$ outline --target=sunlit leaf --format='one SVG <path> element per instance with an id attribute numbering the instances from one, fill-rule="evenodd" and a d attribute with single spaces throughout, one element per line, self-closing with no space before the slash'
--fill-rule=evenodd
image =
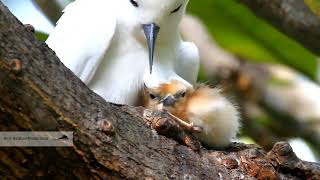
<path id="1" fill-rule="evenodd" d="M 320 0 L 304 0 L 308 7 L 318 16 L 320 16 Z"/>

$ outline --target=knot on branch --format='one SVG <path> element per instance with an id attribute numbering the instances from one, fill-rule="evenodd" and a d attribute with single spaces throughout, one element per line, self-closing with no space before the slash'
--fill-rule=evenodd
<path id="1" fill-rule="evenodd" d="M 22 69 L 22 64 L 21 60 L 17 59 L 12 59 L 9 65 L 12 71 L 16 74 L 20 73 Z"/>
<path id="2" fill-rule="evenodd" d="M 170 119 L 167 118 L 169 117 L 166 117 L 162 118 L 158 118 L 153 124 L 153 128 L 160 134 L 165 135 L 171 137 L 172 137 L 176 136 L 176 132 L 181 131 L 177 123 L 176 123 Z M 164 115 L 163 113 L 162 115 Z"/>
<path id="3" fill-rule="evenodd" d="M 177 133 L 181 131 L 181 129 L 177 123 L 169 117 L 167 113 L 160 111 L 155 111 L 147 110 L 148 109 L 144 110 L 144 118 L 149 121 L 148 122 L 149 126 L 157 131 L 158 134 L 167 136 L 168 137 L 173 137 L 177 136 Z"/>
<path id="4" fill-rule="evenodd" d="M 171 118 L 168 113 L 161 111 L 153 111 L 145 109 L 144 112 L 144 117 L 147 121 L 147 124 L 157 131 L 158 134 L 163 135 L 167 137 L 175 139 L 176 141 L 189 147 L 195 151 L 199 152 L 201 147 L 200 143 L 196 137 L 192 135 L 192 133 L 185 131 L 185 129 L 180 126 L 176 121 Z"/>
<path id="5" fill-rule="evenodd" d="M 277 142 L 272 149 L 268 154 L 269 158 L 275 162 L 281 164 L 288 161 L 293 162 L 299 161 L 299 160 L 295 153 L 294 153 L 292 148 L 288 142 Z"/>
<path id="6" fill-rule="evenodd" d="M 286 173 L 291 172 L 292 175 L 301 179 L 320 179 L 320 169 L 319 164 L 314 164 L 300 160 L 293 151 L 293 150 L 288 142 L 277 142 L 272 149 L 268 154 L 268 158 L 272 161 L 274 167 L 276 167 L 282 172 Z"/>
<path id="7" fill-rule="evenodd" d="M 272 151 L 276 153 L 280 156 L 285 157 L 292 157 L 297 158 L 297 157 L 293 151 L 292 147 L 288 144 L 290 143 L 284 142 L 279 142 L 275 144 L 272 150 Z"/>
<path id="8" fill-rule="evenodd" d="M 26 24 L 24 25 L 27 31 L 31 31 L 29 32 L 35 33 L 35 28 L 30 24 Z"/>
<path id="9" fill-rule="evenodd" d="M 111 122 L 106 119 L 101 119 L 103 120 L 98 121 L 98 129 L 106 134 L 111 136 L 115 135 L 115 129 Z"/>

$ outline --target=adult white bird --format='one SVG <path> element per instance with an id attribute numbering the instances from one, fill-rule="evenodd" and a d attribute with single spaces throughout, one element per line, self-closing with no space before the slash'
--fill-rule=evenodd
<path id="1" fill-rule="evenodd" d="M 179 32 L 179 24 L 185 12 L 189 0 L 78 0 L 67 6 L 54 31 L 49 37 L 47 41 L 48 46 L 54 50 L 62 62 L 93 90 L 107 101 L 122 104 L 136 105 L 139 98 L 139 92 L 143 89 L 144 77 L 146 73 L 152 73 L 158 83 L 151 80 L 144 83 L 150 82 L 149 87 L 156 86 L 163 82 L 168 82 L 171 78 L 180 77 L 171 75 L 176 73 L 191 83 L 195 83 L 197 77 L 199 65 L 199 56 L 197 47 L 192 42 L 183 42 Z"/>

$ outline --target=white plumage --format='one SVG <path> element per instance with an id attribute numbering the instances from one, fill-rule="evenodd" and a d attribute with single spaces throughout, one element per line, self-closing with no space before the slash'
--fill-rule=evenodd
<path id="1" fill-rule="evenodd" d="M 48 38 L 47 43 L 56 53 L 60 60 L 94 91 L 108 101 L 123 104 L 135 105 L 138 100 L 138 95 L 143 86 L 143 82 L 150 86 L 159 86 L 153 81 L 148 79 L 149 68 L 148 64 L 150 51 L 145 37 L 143 24 L 156 24 L 160 29 L 155 47 L 153 73 L 156 78 L 158 83 L 165 82 L 175 77 L 179 78 L 178 74 L 191 83 L 195 83 L 198 72 L 199 64 L 199 57 L 197 48 L 193 43 L 183 42 L 178 31 L 178 27 L 182 17 L 184 15 L 188 0 L 119 0 L 115 1 L 109 0 L 77 0 L 65 8 L 63 15 L 58 22 L 54 31 Z"/>

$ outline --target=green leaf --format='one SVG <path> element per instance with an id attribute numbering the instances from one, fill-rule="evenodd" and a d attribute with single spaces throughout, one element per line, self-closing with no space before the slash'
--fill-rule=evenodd
<path id="1" fill-rule="evenodd" d="M 203 68 L 203 66 L 200 66 L 199 73 L 198 74 L 198 78 L 197 82 L 205 82 L 209 79 L 208 78 Z"/>
<path id="2" fill-rule="evenodd" d="M 46 41 L 47 37 L 48 39 L 48 34 L 41 32 L 37 31 L 35 34 L 38 40 L 42 41 Z"/>

